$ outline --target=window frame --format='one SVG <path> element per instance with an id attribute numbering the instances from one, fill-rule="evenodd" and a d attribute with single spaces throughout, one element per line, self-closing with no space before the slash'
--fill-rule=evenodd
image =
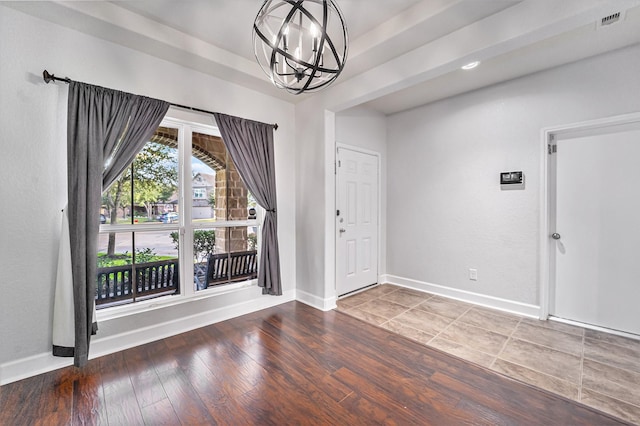
<path id="1" fill-rule="evenodd" d="M 99 234 L 114 232 L 170 232 L 177 231 L 179 236 L 179 247 L 178 254 L 179 262 L 180 286 L 178 294 L 162 296 L 137 302 L 103 308 L 96 311 L 97 320 L 102 321 L 212 297 L 252 287 L 257 287 L 257 278 L 215 286 L 200 290 L 196 290 L 193 284 L 194 271 L 193 254 L 193 234 L 195 230 L 210 230 L 240 227 L 257 227 L 257 242 L 256 249 L 259 257 L 261 253 L 261 236 L 265 211 L 260 205 L 256 206 L 256 219 L 217 221 L 198 223 L 193 222 L 193 187 L 193 179 L 191 163 L 192 151 L 192 134 L 198 133 L 221 137 L 217 126 L 173 117 L 166 115 L 159 126 L 178 129 L 178 203 L 179 219 L 177 223 L 105 224 L 100 224 Z"/>

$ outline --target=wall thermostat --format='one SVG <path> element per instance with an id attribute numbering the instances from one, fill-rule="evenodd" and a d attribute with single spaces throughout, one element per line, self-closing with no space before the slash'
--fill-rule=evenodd
<path id="1" fill-rule="evenodd" d="M 513 171 L 509 172 L 500 172 L 500 179 L 501 189 L 505 190 L 508 189 L 524 189 L 524 175 L 522 171 Z"/>
<path id="2" fill-rule="evenodd" d="M 524 176 L 522 171 L 515 171 L 511 172 L 500 172 L 500 184 L 503 185 L 518 184 L 522 184 Z"/>

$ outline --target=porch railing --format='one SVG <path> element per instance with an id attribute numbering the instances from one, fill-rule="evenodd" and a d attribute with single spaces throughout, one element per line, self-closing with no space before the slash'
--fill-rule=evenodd
<path id="1" fill-rule="evenodd" d="M 212 286 L 236 281 L 252 279 L 257 277 L 257 250 L 214 254 L 209 256 L 206 269 L 207 286 Z"/>
<path id="2" fill-rule="evenodd" d="M 161 296 L 179 293 L 179 274 L 178 259 L 165 260 L 134 265 L 128 265 L 98 268 L 96 286 L 96 307 L 100 308 L 133 302 Z M 131 279 L 135 273 L 135 280 Z"/>

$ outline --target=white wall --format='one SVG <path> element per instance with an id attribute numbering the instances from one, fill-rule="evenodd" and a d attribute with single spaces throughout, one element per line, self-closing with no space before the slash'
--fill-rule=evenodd
<path id="1" fill-rule="evenodd" d="M 543 152 L 541 129 L 545 127 L 640 111 L 640 46 L 631 47 L 393 115 L 388 118 L 388 174 L 387 269 L 391 275 L 533 305 L 539 305 L 538 259 L 540 168 Z M 499 184 L 499 172 L 522 170 L 526 177 L 526 189 L 502 191 Z M 469 267 L 478 269 L 478 281 L 469 281 Z"/>
<path id="2" fill-rule="evenodd" d="M 380 154 L 380 186 L 379 191 L 380 209 L 380 227 L 379 242 L 380 250 L 378 254 L 380 261 L 379 275 L 386 274 L 386 204 L 387 182 L 386 172 L 387 154 L 387 139 L 386 116 L 378 112 L 362 108 L 353 108 L 335 114 L 335 137 L 336 143 L 362 148 Z"/>
<path id="3" fill-rule="evenodd" d="M 45 357 L 50 350 L 53 295 L 62 207 L 66 204 L 66 86 L 62 84 L 44 84 L 40 75 L 45 68 L 59 76 L 68 76 L 77 80 L 270 123 L 278 123 L 280 127 L 275 133 L 279 226 L 283 286 L 290 299 L 295 294 L 295 201 L 296 181 L 295 177 L 294 110 L 293 105 L 153 57 L 46 22 L 0 6 L 0 117 L 1 141 L 0 172 L 2 179 L 0 199 L 4 201 L 0 223 L 0 258 L 2 274 L 0 286 L 0 382 L 8 380 L 6 373 L 17 361 L 38 356 L 38 362 L 59 362 Z M 141 330 L 158 323 L 176 321 L 186 316 L 195 316 L 197 321 L 207 321 L 201 314 L 221 308 L 226 316 L 242 314 L 242 309 L 262 303 L 279 303 L 287 299 L 262 296 L 256 287 L 232 294 L 103 322 L 95 342 L 106 341 L 117 333 Z M 224 306 L 242 305 L 233 312 L 224 311 Z"/>
<path id="4" fill-rule="evenodd" d="M 324 305 L 324 301 L 327 297 L 324 290 L 325 262 L 325 211 L 326 207 L 325 196 L 326 158 L 333 153 L 325 152 L 324 135 L 324 128 L 325 118 L 323 109 L 317 108 L 313 98 L 296 105 L 295 109 L 296 119 L 295 139 L 297 144 L 296 155 L 296 183 L 297 187 L 296 202 L 296 244 L 300 249 L 296 251 L 297 290 L 302 294 L 308 295 L 304 301 L 318 307 Z"/>

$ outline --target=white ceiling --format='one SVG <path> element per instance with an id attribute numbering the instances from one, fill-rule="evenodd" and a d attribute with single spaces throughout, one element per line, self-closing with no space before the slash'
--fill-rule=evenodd
<path id="1" fill-rule="evenodd" d="M 347 21 L 350 42 L 349 55 L 345 69 L 334 85 L 326 90 L 340 98 L 344 107 L 363 106 L 390 114 L 460 93 L 640 42 L 640 0 L 336 0 Z M 273 87 L 255 61 L 252 44 L 252 24 L 263 0 L 125 0 L 127 1 L 5 2 L 0 3 L 73 29 L 117 43 L 292 102 L 297 102 L 318 94 L 293 95 Z M 602 17 L 617 11 L 624 12 L 621 21 L 604 29 L 595 24 Z M 461 71 L 459 66 L 472 60 L 481 60 L 483 64 L 471 71 Z"/>
<path id="2" fill-rule="evenodd" d="M 213 0 L 191 0 L 187 1 L 165 0 L 127 0 L 112 2 L 119 6 L 219 47 L 237 54 L 250 60 L 254 59 L 252 44 L 252 28 L 253 22 L 263 2 L 262 0 L 233 0 L 229 1 Z M 385 0 L 375 2 L 376 6 L 367 8 L 367 0 L 339 0 L 338 4 L 347 19 L 349 37 L 356 39 L 369 30 L 377 26 L 390 17 L 420 2 L 420 0 Z M 362 13 L 364 9 L 368 13 Z"/>

